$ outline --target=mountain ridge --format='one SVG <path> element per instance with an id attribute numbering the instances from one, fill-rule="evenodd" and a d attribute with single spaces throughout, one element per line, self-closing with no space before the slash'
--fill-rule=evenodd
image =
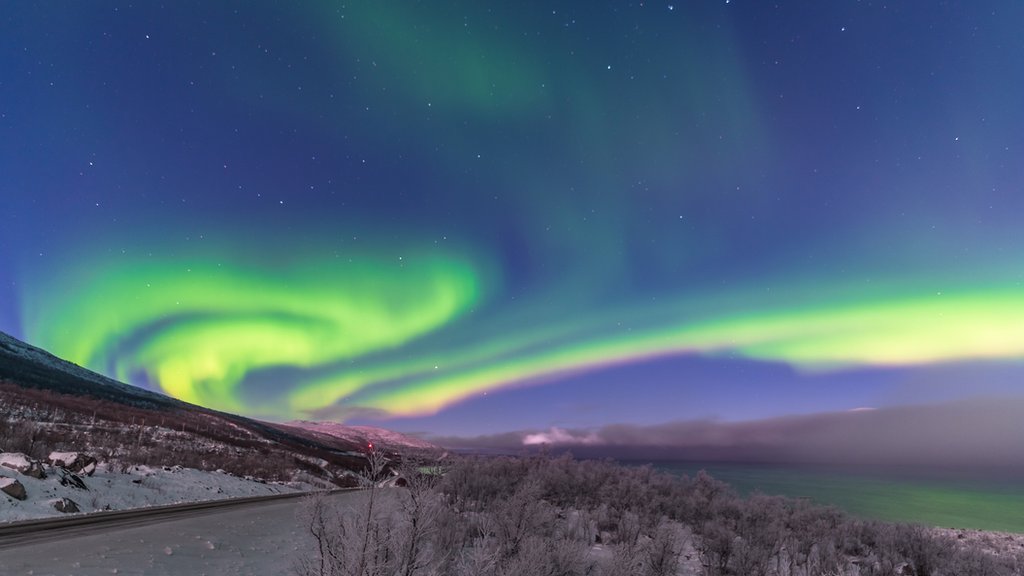
<path id="1" fill-rule="evenodd" d="M 0 451 L 21 451 L 41 459 L 51 450 L 92 451 L 108 459 L 147 465 L 175 464 L 210 470 L 221 468 L 240 474 L 285 481 L 306 474 L 338 486 L 355 485 L 354 476 L 365 468 L 367 451 L 365 432 L 343 432 L 336 423 L 299 426 L 263 421 L 194 405 L 156 392 L 122 383 L 62 359 L 0 331 Z M 438 448 L 390 431 L 375 437 L 389 439 L 383 444 L 393 452 L 434 450 Z"/>
<path id="2" fill-rule="evenodd" d="M 423 450 L 443 450 L 439 446 L 415 436 L 378 427 L 362 425 L 350 425 L 329 421 L 318 421 L 294 420 L 284 423 L 285 425 L 326 434 L 343 440 L 358 441 L 364 444 L 372 444 L 384 448 L 391 448 L 402 447 Z"/>

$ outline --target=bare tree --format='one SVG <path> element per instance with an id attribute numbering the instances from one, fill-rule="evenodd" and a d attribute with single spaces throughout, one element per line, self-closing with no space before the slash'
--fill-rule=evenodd
<path id="1" fill-rule="evenodd" d="M 442 505 L 435 488 L 440 480 L 440 470 L 428 463 L 412 459 L 404 461 L 397 469 L 399 481 L 404 488 L 398 495 L 401 518 L 401 529 L 398 536 L 400 540 L 398 564 L 401 576 L 414 576 L 430 565 L 434 551 L 427 544 L 434 534 Z"/>
<path id="2" fill-rule="evenodd" d="M 311 496 L 304 507 L 305 521 L 316 544 L 317 559 L 301 561 L 296 568 L 301 576 L 394 576 L 399 560 L 399 555 L 396 550 L 396 526 L 391 510 L 381 504 L 380 485 L 388 475 L 387 460 L 382 452 L 370 450 L 367 466 L 359 480 L 364 489 L 357 504 L 342 512 L 328 505 L 324 495 Z"/>
<path id="3" fill-rule="evenodd" d="M 647 576 L 674 576 L 678 571 L 680 558 L 685 542 L 683 531 L 677 523 L 663 519 L 656 527 L 652 536 L 646 543 L 646 561 L 644 573 Z"/>
<path id="4" fill-rule="evenodd" d="M 524 541 L 531 535 L 551 535 L 554 518 L 554 512 L 549 505 L 541 499 L 541 487 L 535 482 L 526 482 L 507 500 L 495 502 L 488 515 L 500 558 L 507 559 L 517 556 Z"/>
<path id="5" fill-rule="evenodd" d="M 334 550 L 338 545 L 335 529 L 338 521 L 334 512 L 334 508 L 329 505 L 326 493 L 318 491 L 306 496 L 299 511 L 305 518 L 305 524 L 316 545 L 316 555 L 313 559 L 306 556 L 300 556 L 297 561 L 296 572 L 301 576 L 332 576 L 336 574 L 334 568 L 341 563 Z"/>

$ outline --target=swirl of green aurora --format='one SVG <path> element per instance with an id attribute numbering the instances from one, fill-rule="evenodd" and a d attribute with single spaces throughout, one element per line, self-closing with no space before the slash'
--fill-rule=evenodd
<path id="1" fill-rule="evenodd" d="M 313 368 L 327 363 L 347 360 L 402 344 L 449 322 L 475 303 L 478 290 L 477 280 L 464 263 L 452 258 L 412 258 L 408 264 L 375 260 L 299 265 L 273 275 L 249 269 L 233 269 L 200 261 L 132 265 L 104 272 L 75 295 L 75 300 L 48 300 L 49 305 L 39 308 L 38 326 L 46 328 L 33 336 L 74 362 L 130 381 L 141 373 L 169 394 L 186 401 L 228 410 L 251 410 L 235 398 L 236 387 L 252 372 L 282 366 Z"/>

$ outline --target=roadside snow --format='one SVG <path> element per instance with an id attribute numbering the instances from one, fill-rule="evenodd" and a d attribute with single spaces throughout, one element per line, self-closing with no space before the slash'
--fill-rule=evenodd
<path id="1" fill-rule="evenodd" d="M 28 497 L 26 501 L 19 501 L 0 493 L 0 522 L 6 522 L 64 515 L 54 510 L 54 503 L 63 498 L 71 499 L 83 513 L 105 510 L 117 510 L 178 503 L 294 492 L 309 489 L 305 484 L 266 484 L 233 476 L 222 472 L 208 472 L 178 467 L 155 468 L 143 466 L 133 466 L 123 473 L 113 470 L 109 465 L 100 464 L 92 477 L 79 476 L 87 490 L 61 485 L 62 472 L 57 468 L 46 466 L 46 479 L 38 479 L 21 474 L 9 468 L 0 467 L 0 486 L 12 483 L 15 478 L 25 487 Z"/>

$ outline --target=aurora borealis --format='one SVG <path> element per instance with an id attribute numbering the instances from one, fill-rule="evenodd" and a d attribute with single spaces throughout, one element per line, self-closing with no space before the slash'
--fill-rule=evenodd
<path id="1" fill-rule="evenodd" d="M 0 329 L 91 369 L 204 406 L 270 419 L 328 418 L 450 435 L 715 417 L 729 420 L 1016 394 L 1024 370 L 1024 71 L 1023 6 L 1015 2 L 882 4 L 724 1 L 671 3 L 310 3 L 30 4 L 14 6 L 2 16 L 0 92 Z"/>

